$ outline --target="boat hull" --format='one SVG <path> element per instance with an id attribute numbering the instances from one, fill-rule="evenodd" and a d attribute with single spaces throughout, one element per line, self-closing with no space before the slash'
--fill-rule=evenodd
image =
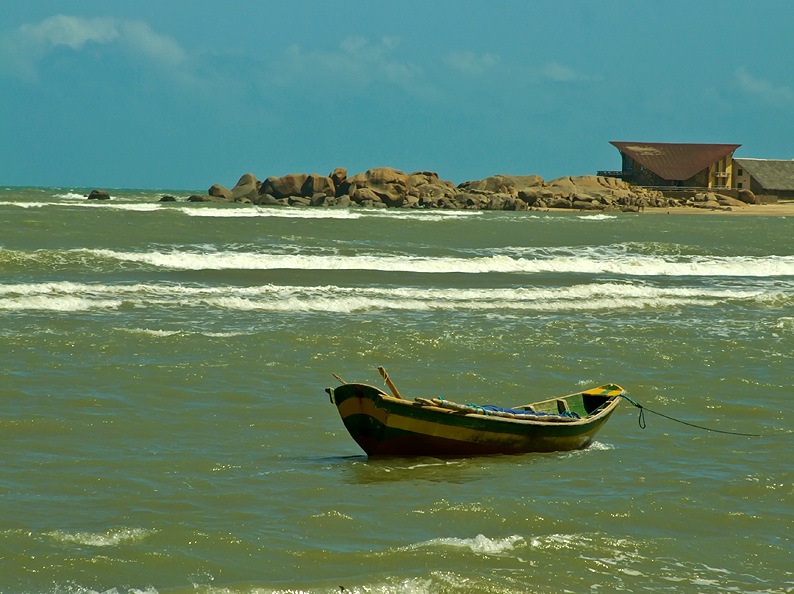
<path id="1" fill-rule="evenodd" d="M 345 384 L 329 392 L 349 433 L 368 456 L 462 456 L 575 450 L 586 447 L 617 406 L 619 399 L 615 397 L 597 414 L 584 419 L 567 422 L 554 422 L 495 417 L 484 414 L 464 414 L 454 411 L 391 397 L 378 389 L 364 384 Z"/>

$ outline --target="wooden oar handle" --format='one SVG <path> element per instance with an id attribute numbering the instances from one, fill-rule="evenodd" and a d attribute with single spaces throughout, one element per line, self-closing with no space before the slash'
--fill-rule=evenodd
<path id="1" fill-rule="evenodd" d="M 387 385 L 393 393 L 395 397 L 399 399 L 403 399 L 399 392 L 390 379 L 385 369 L 381 366 L 377 368 L 384 380 Z"/>

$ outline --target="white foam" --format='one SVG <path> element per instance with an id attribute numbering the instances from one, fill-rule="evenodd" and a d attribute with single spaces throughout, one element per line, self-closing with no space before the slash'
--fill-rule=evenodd
<path id="1" fill-rule="evenodd" d="M 531 547 L 538 549 L 563 550 L 570 549 L 589 548 L 592 544 L 592 539 L 581 534 L 553 534 L 544 536 L 532 538 L 529 543 Z"/>
<path id="2" fill-rule="evenodd" d="M 239 251 L 209 252 L 177 250 L 169 251 L 132 252 L 103 249 L 80 249 L 72 251 L 86 253 L 100 258 L 139 263 L 173 270 L 241 269 L 267 270 L 274 269 L 317 270 L 370 270 L 421 273 L 463 273 L 467 274 L 512 273 L 536 274 L 547 273 L 635 276 L 764 277 L 794 277 L 794 256 L 769 256 L 761 257 L 651 256 L 621 252 L 589 254 L 584 250 L 566 250 L 570 255 L 560 251 L 548 254 L 548 250 L 537 257 L 518 257 L 506 255 L 463 257 L 425 257 L 401 255 L 356 255 L 352 256 L 297 254 L 273 254 Z"/>
<path id="3" fill-rule="evenodd" d="M 46 534 L 52 539 L 62 543 L 72 543 L 90 546 L 103 547 L 108 547 L 117 546 L 121 544 L 136 544 L 141 542 L 147 537 L 155 533 L 156 531 L 137 528 L 115 528 L 101 533 L 81 532 L 70 533 L 58 530 Z"/>
<path id="4" fill-rule="evenodd" d="M 0 310 L 13 311 L 36 310 L 42 311 L 71 312 L 84 311 L 92 309 L 116 309 L 123 303 L 119 300 L 105 299 L 88 299 L 83 297 L 35 295 L 23 298 L 3 298 L 0 302 Z"/>
<path id="5" fill-rule="evenodd" d="M 119 210 L 126 211 L 147 212 L 156 211 L 162 208 L 159 203 L 149 203 L 104 201 L 88 200 L 84 196 L 80 196 L 81 202 L 0 202 L 0 206 L 14 206 L 22 208 L 65 207 L 68 208 L 100 208 L 108 210 Z"/>
<path id="6" fill-rule="evenodd" d="M 284 207 L 230 206 L 225 208 L 213 207 L 182 207 L 178 209 L 188 216 L 199 217 L 266 217 L 320 219 L 359 219 L 362 215 L 357 211 L 342 208 L 338 209 L 292 208 Z"/>
<path id="7" fill-rule="evenodd" d="M 137 328 L 131 329 L 122 329 L 120 330 L 132 333 L 143 334 L 151 336 L 165 338 L 176 335 L 181 333 L 178 331 L 172 331 L 160 330 Z"/>
<path id="8" fill-rule="evenodd" d="M 27 202 L 18 202 L 4 201 L 0 202 L 0 206 L 13 206 L 23 208 L 35 208 L 44 206 L 49 205 L 49 203 Z"/>
<path id="9" fill-rule="evenodd" d="M 618 218 L 618 215 L 600 214 L 596 214 L 594 215 L 585 215 L 578 217 L 579 219 L 587 222 L 592 221 L 596 221 L 613 220 Z"/>
<path id="10" fill-rule="evenodd" d="M 87 200 L 87 195 L 73 192 L 69 192 L 62 194 L 56 194 L 52 197 L 73 200 Z"/>
<path id="11" fill-rule="evenodd" d="M 500 539 L 492 539 L 487 537 L 482 534 L 478 534 L 475 538 L 441 538 L 435 539 L 415 545 L 413 548 L 430 548 L 447 547 L 468 549 L 477 554 L 484 555 L 498 555 L 507 551 L 513 550 L 517 544 L 525 542 L 522 536 L 515 535 Z"/>
<path id="12" fill-rule="evenodd" d="M 616 449 L 614 445 L 608 444 L 603 443 L 598 441 L 594 441 L 588 446 L 586 451 L 608 451 Z"/>
<path id="13" fill-rule="evenodd" d="M 589 283 L 553 289 L 542 287 L 486 288 L 366 287 L 263 285 L 241 287 L 227 286 L 199 286 L 168 283 L 106 284 L 64 282 L 0 284 L 0 310 L 28 310 L 77 311 L 91 309 L 115 309 L 125 304 L 135 307 L 208 307 L 229 310 L 279 312 L 350 313 L 378 310 L 439 311 L 552 311 L 567 310 L 582 311 L 613 310 L 623 308 L 665 308 L 690 305 L 709 305 L 729 301 L 767 302 L 774 292 L 779 303 L 790 303 L 794 298 L 794 287 L 787 293 L 775 288 L 771 292 L 758 289 L 671 287 L 662 288 L 624 283 Z M 138 332 L 155 332 L 160 336 L 169 336 L 168 331 L 137 329 Z"/>

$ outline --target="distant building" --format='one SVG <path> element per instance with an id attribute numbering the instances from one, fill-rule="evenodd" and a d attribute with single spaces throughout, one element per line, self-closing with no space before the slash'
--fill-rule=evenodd
<path id="1" fill-rule="evenodd" d="M 794 161 L 782 160 L 750 159 L 733 159 L 734 183 L 734 189 L 749 189 L 757 196 L 774 196 L 780 199 L 794 199 Z"/>
<path id="2" fill-rule="evenodd" d="M 705 188 L 732 188 L 733 152 L 742 145 L 734 144 L 701 144 L 609 142 L 619 150 L 622 160 L 622 167 L 620 171 L 598 171 L 599 176 L 616 177 L 631 184 L 654 187 Z"/>

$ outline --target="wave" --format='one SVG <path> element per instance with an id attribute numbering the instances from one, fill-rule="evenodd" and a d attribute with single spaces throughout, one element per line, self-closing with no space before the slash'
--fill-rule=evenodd
<path id="1" fill-rule="evenodd" d="M 84 200 L 87 198 L 87 194 L 78 193 L 72 192 L 67 192 L 62 194 L 54 194 L 54 196 L 52 197 L 72 200 Z"/>
<path id="2" fill-rule="evenodd" d="M 364 270 L 417 273 L 462 273 L 466 274 L 505 273 L 538 274 L 542 273 L 605 274 L 626 276 L 717 277 L 777 277 L 794 276 L 794 256 L 707 256 L 675 255 L 653 256 L 605 250 L 593 254 L 591 249 L 560 248 L 537 250 L 535 257 L 520 257 L 503 254 L 466 257 L 426 257 L 406 255 L 356 255 L 352 256 L 260 253 L 240 251 L 205 252 L 184 250 L 136 252 L 101 249 L 83 249 L 71 250 L 76 254 L 86 254 L 97 258 L 133 263 L 174 270 L 214 270 L 235 269 L 262 270 L 283 269 L 306 270 Z"/>
<path id="3" fill-rule="evenodd" d="M 449 547 L 461 549 L 468 549 L 475 554 L 486 555 L 497 555 L 515 549 L 517 545 L 525 542 L 523 537 L 515 535 L 500 539 L 493 539 L 486 537 L 482 533 L 473 538 L 439 538 L 414 545 L 410 549 Z"/>
<path id="4" fill-rule="evenodd" d="M 136 544 L 141 542 L 147 537 L 155 533 L 155 530 L 148 530 L 137 528 L 118 528 L 99 533 L 81 532 L 70 533 L 58 530 L 45 534 L 57 542 L 64 543 L 71 543 L 99 547 L 106 547 L 117 546 L 123 544 Z"/>
<path id="5" fill-rule="evenodd" d="M 385 218 L 434 222 L 482 215 L 481 211 L 442 211 L 434 210 L 382 209 L 376 210 L 349 208 L 293 208 L 285 207 L 231 206 L 225 207 L 180 207 L 176 209 L 189 216 L 198 217 L 267 217 L 321 219 L 342 219 Z"/>
<path id="6" fill-rule="evenodd" d="M 727 302 L 750 302 L 754 304 L 792 304 L 794 291 L 719 288 L 663 287 L 618 283 L 594 283 L 555 288 L 539 287 L 499 288 L 358 287 L 265 285 L 249 287 L 219 286 L 210 287 L 173 284 L 99 284 L 64 282 L 0 284 L 0 311 L 83 311 L 93 309 L 116 309 L 126 306 L 138 308 L 169 307 L 192 307 L 242 311 L 324 313 L 346 314 L 373 311 L 478 311 L 482 312 L 559 311 L 587 311 L 704 306 Z M 169 336 L 171 331 L 139 330 Z"/>
<path id="7" fill-rule="evenodd" d="M 70 208 L 102 208 L 110 210 L 118 210 L 144 212 L 175 212 L 192 217 L 217 218 L 273 218 L 354 220 L 364 218 L 385 218 L 434 222 L 482 215 L 481 211 L 451 211 L 392 209 L 326 208 L 290 207 L 278 206 L 274 207 L 234 204 L 207 206 L 206 203 L 187 205 L 182 200 L 180 205 L 173 202 L 161 202 L 154 198 L 146 202 L 113 198 L 109 201 L 89 201 L 85 195 L 74 193 L 53 195 L 62 201 L 0 201 L 0 206 L 12 206 L 23 208 L 61 207 Z"/>
<path id="8" fill-rule="evenodd" d="M 8 201 L 0 202 L 0 206 L 13 206 L 21 208 L 63 207 L 70 208 L 99 208 L 107 210 L 136 211 L 134 212 L 150 212 L 160 210 L 162 207 L 157 203 L 124 202 L 102 201 L 88 200 L 83 196 L 79 196 L 82 202 L 14 202 Z M 79 197 L 75 195 L 75 199 Z"/>
<path id="9" fill-rule="evenodd" d="M 359 219 L 362 215 L 357 211 L 346 209 L 324 209 L 302 208 L 243 206 L 230 206 L 228 207 L 174 207 L 170 207 L 171 210 L 176 210 L 189 216 L 196 217 L 231 218 L 267 217 L 288 218 L 324 219 Z"/>

